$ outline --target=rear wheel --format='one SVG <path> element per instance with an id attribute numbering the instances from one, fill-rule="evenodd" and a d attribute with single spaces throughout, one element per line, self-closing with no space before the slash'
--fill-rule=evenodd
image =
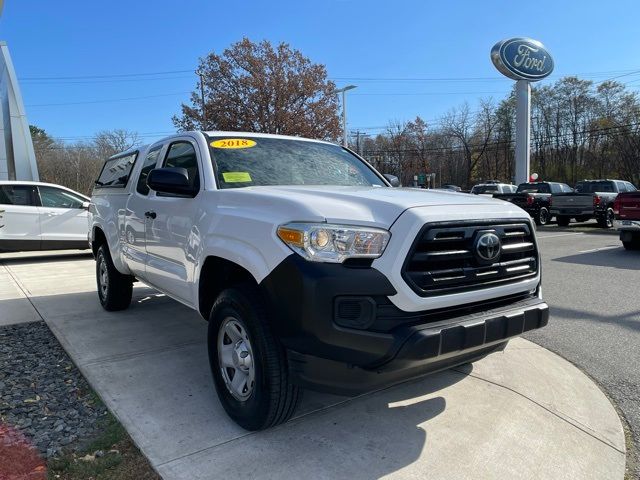
<path id="1" fill-rule="evenodd" d="M 557 216 L 557 222 L 559 226 L 565 227 L 569 225 L 571 217 L 565 216 Z"/>
<path id="2" fill-rule="evenodd" d="M 115 311 L 127 309 L 130 304 L 132 296 L 133 281 L 133 277 L 121 273 L 115 268 L 107 244 L 102 244 L 98 249 L 96 257 L 96 275 L 98 294 L 100 302 L 104 309 L 108 311 Z"/>
<path id="3" fill-rule="evenodd" d="M 640 250 L 640 235 L 633 235 L 630 240 L 623 240 L 622 242 L 625 249 L 630 250 Z"/>
<path id="4" fill-rule="evenodd" d="M 550 220 L 550 216 L 549 211 L 546 207 L 541 207 L 536 215 L 535 220 L 536 224 L 539 225 L 544 225 L 548 224 Z"/>
<path id="5" fill-rule="evenodd" d="M 248 430 L 261 430 L 284 422 L 292 416 L 302 395 L 301 389 L 290 382 L 289 374 L 284 350 L 271 331 L 264 302 L 255 285 L 246 286 L 224 290 L 218 297 L 211 311 L 208 330 L 208 346 L 210 366 L 220 401 L 227 414 L 242 427 Z"/>
<path id="6" fill-rule="evenodd" d="M 614 213 L 612 208 L 608 208 L 604 214 L 598 218 L 598 225 L 603 228 L 613 228 Z"/>

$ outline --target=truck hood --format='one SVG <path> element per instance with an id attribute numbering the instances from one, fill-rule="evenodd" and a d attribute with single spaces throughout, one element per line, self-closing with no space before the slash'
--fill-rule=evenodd
<path id="1" fill-rule="evenodd" d="M 491 205 L 494 209 L 502 204 L 505 214 L 514 211 L 514 205 L 487 197 L 440 190 L 432 190 L 408 188 L 316 186 L 260 186 L 219 191 L 224 205 L 231 208 L 237 205 L 245 207 L 255 206 L 259 208 L 286 212 L 292 221 L 310 221 L 378 226 L 388 228 L 405 210 L 417 207 L 460 206 L 457 212 L 477 206 Z"/>

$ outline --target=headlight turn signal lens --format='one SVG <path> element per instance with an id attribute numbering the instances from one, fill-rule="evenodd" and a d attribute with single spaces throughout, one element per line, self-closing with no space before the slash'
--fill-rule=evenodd
<path id="1" fill-rule="evenodd" d="M 279 227 L 277 231 L 278 237 L 293 250 L 308 260 L 322 262 L 341 263 L 348 258 L 377 258 L 383 253 L 390 238 L 390 233 L 386 230 L 377 228 L 329 224 L 291 223 Z"/>

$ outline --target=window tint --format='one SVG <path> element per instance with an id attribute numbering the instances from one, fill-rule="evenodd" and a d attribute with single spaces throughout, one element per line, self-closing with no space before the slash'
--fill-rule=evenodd
<path id="1" fill-rule="evenodd" d="M 582 182 L 576 185 L 576 191 L 580 193 L 585 193 L 608 192 L 614 192 L 613 182 L 609 181 L 596 181 L 592 182 Z"/>
<path id="2" fill-rule="evenodd" d="M 625 182 L 627 186 L 627 191 L 629 192 L 633 192 L 637 191 L 636 187 L 631 183 L 629 182 Z"/>
<path id="3" fill-rule="evenodd" d="M 560 185 L 558 184 L 550 184 L 551 192 L 552 193 L 561 193 L 562 191 L 562 189 Z"/>
<path id="4" fill-rule="evenodd" d="M 568 193 L 572 192 L 571 186 L 570 188 L 567 184 L 561 184 L 562 188 L 562 191 Z"/>
<path id="5" fill-rule="evenodd" d="M 496 185 L 477 185 L 472 188 L 471 193 L 476 194 L 498 193 L 500 188 Z"/>
<path id="6" fill-rule="evenodd" d="M 380 179 L 370 167 L 343 148 L 333 144 L 276 138 L 252 137 L 235 138 L 223 137 L 210 137 L 211 155 L 220 188 L 237 188 L 251 186 L 274 185 L 325 185 L 348 186 L 385 186 L 384 181 Z"/>
<path id="7" fill-rule="evenodd" d="M 39 190 L 42 206 L 52 208 L 82 208 L 82 204 L 85 200 L 67 191 L 53 187 L 39 186 Z"/>
<path id="8" fill-rule="evenodd" d="M 10 205 L 31 206 L 35 206 L 34 198 L 32 194 L 33 190 L 33 187 L 28 185 L 0 185 L 0 205 Z"/>
<path id="9" fill-rule="evenodd" d="M 163 166 L 166 167 L 172 167 L 185 168 L 187 171 L 190 184 L 196 191 L 199 190 L 200 184 L 198 170 L 197 156 L 194 148 L 192 144 L 188 142 L 176 142 L 171 144 L 167 153 Z"/>
<path id="10" fill-rule="evenodd" d="M 137 186 L 136 188 L 137 192 L 143 195 L 148 195 L 149 191 L 149 187 L 147 185 L 147 178 L 151 170 L 155 168 L 157 161 L 158 156 L 162 147 L 163 146 L 159 146 L 148 152 L 147 155 L 138 178 Z"/>
<path id="11" fill-rule="evenodd" d="M 525 193 L 523 192 L 532 193 L 551 193 L 550 189 L 548 184 L 542 183 L 524 183 L 519 185 L 517 189 L 517 193 Z"/>
<path id="12" fill-rule="evenodd" d="M 128 155 L 115 158 L 111 158 L 107 160 L 96 183 L 97 187 L 115 187 L 124 188 L 128 182 L 129 176 L 135 162 L 137 156 L 137 152 Z"/>
<path id="13" fill-rule="evenodd" d="M 618 190 L 618 192 L 622 193 L 623 192 L 627 192 L 627 188 L 625 182 L 619 181 L 614 182 L 616 183 Z"/>

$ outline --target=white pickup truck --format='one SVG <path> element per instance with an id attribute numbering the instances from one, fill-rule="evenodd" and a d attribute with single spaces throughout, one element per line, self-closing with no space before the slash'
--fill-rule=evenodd
<path id="1" fill-rule="evenodd" d="M 132 283 L 138 279 L 197 311 L 209 322 L 208 341 L 210 365 L 220 401 L 230 416 L 247 430 L 263 429 L 287 420 L 293 414 L 303 387 L 351 395 L 478 359 L 503 347 L 509 338 L 546 325 L 549 309 L 540 296 L 540 263 L 533 224 L 528 214 L 512 204 L 475 195 L 398 188 L 352 151 L 330 143 L 284 136 L 222 132 L 187 132 L 109 158 L 97 180 L 89 211 L 89 240 L 96 259 L 98 296 L 105 310 L 127 309 L 132 296 Z"/>

